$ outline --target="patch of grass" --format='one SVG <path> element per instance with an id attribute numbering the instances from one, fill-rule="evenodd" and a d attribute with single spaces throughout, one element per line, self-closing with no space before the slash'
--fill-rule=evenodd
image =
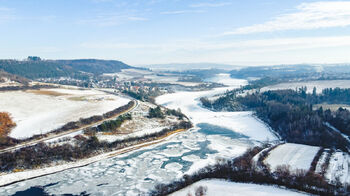
<path id="1" fill-rule="evenodd" d="M 68 100 L 75 101 L 86 101 L 86 97 L 84 96 L 80 96 L 78 97 L 69 97 Z"/>
<path id="2" fill-rule="evenodd" d="M 41 95 L 57 96 L 61 96 L 68 95 L 70 94 L 57 92 L 56 91 L 46 90 L 27 90 L 27 92 L 36 94 Z"/>

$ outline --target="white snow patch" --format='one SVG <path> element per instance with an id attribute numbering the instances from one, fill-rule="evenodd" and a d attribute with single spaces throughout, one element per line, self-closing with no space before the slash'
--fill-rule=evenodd
<path id="1" fill-rule="evenodd" d="M 312 93 L 314 87 L 316 87 L 316 91 L 317 93 L 321 93 L 323 89 L 328 88 L 337 88 L 335 87 L 344 88 L 350 88 L 350 80 L 319 80 L 315 81 L 297 82 L 284 83 L 268 86 L 262 88 L 261 91 L 262 92 L 270 90 L 274 90 L 289 89 L 295 90 L 297 88 L 304 87 L 306 86 L 307 87 L 307 91 L 308 93 Z"/>
<path id="2" fill-rule="evenodd" d="M 0 92 L 0 111 L 5 111 L 10 113 L 17 126 L 11 131 L 10 136 L 16 138 L 26 138 L 36 134 L 46 133 L 63 125 L 69 122 L 96 115 L 100 115 L 126 104 L 131 100 L 128 99 L 108 94 L 95 90 L 83 90 L 61 89 L 45 89 L 45 91 L 52 91 L 60 93 L 64 93 L 64 95 L 59 96 L 41 95 L 33 93 L 20 91 Z"/>
<path id="3" fill-rule="evenodd" d="M 316 154 L 319 150 L 321 148 L 312 146 L 297 144 L 289 143 L 284 144 L 280 145 L 271 151 L 270 152 L 268 156 L 264 161 L 265 164 L 269 164 L 271 168 L 272 172 L 273 171 L 279 166 L 285 165 L 290 166 L 291 171 L 295 171 L 297 169 L 302 169 L 308 171 L 310 168 L 312 162 Z"/>
<path id="4" fill-rule="evenodd" d="M 307 195 L 307 194 L 292 191 L 273 186 L 260 185 L 254 184 L 238 183 L 221 180 L 215 179 L 211 179 L 207 180 L 202 180 L 193 184 L 170 195 L 173 196 L 185 196 L 189 193 L 194 196 L 196 189 L 200 186 L 206 187 L 207 189 L 206 195 L 210 196 L 214 195 L 227 196 L 257 196 L 255 195 L 264 196 L 278 196 L 282 195 L 286 196 L 290 196 Z"/>
<path id="5" fill-rule="evenodd" d="M 330 154 L 329 153 L 328 151 L 324 151 L 321 155 L 318 161 L 316 166 L 315 173 L 321 173 L 322 171 L 322 166 L 325 162 L 326 161 L 326 157 Z"/>
<path id="6" fill-rule="evenodd" d="M 344 152 L 336 152 L 332 154 L 330 161 L 325 177 L 333 183 L 338 179 L 343 184 L 350 184 L 350 175 L 349 177 L 350 171 L 350 155 Z"/>

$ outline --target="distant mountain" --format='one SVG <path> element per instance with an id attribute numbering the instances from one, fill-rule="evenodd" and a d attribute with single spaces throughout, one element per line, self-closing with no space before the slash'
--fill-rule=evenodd
<path id="1" fill-rule="evenodd" d="M 158 70 L 181 71 L 185 70 L 202 69 L 216 69 L 231 70 L 236 69 L 239 67 L 237 66 L 224 64 L 206 63 L 170 63 L 168 64 L 156 64 L 144 65 L 141 67 L 151 68 L 149 69 Z"/>
<path id="2" fill-rule="evenodd" d="M 310 65 L 277 65 L 273 66 L 260 66 L 246 67 L 236 70 L 232 70 L 230 73 L 232 77 L 236 78 L 261 77 L 275 77 L 285 75 L 295 75 L 300 74 L 313 73 L 317 72 L 318 69 L 314 66 Z"/>
<path id="3" fill-rule="evenodd" d="M 28 57 L 28 59 L 23 61 L 15 60 L 0 60 L 0 69 L 9 73 L 32 79 L 41 78 L 64 77 L 69 77 L 78 78 L 86 76 L 88 74 L 93 74 L 112 73 L 119 72 L 123 69 L 134 68 L 120 61 L 112 60 L 83 59 L 71 60 L 42 60 L 36 57 Z"/>
<path id="4" fill-rule="evenodd" d="M 296 65 L 284 65 L 266 66 L 262 66 L 246 67 L 236 70 L 230 71 L 231 77 L 236 78 L 261 78 L 265 77 L 276 78 L 280 77 L 288 78 L 288 77 L 292 78 L 294 77 L 312 79 L 350 79 L 350 64 L 300 64 Z"/>

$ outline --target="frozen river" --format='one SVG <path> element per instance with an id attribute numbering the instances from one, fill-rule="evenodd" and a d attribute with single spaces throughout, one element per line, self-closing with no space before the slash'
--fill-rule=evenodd
<path id="1" fill-rule="evenodd" d="M 219 88 L 208 91 L 198 92 L 178 92 L 161 96 L 156 99 L 157 103 L 173 109 L 179 109 L 191 119 L 195 127 L 189 130 L 170 137 L 165 142 L 125 154 L 91 164 L 80 168 L 71 169 L 54 174 L 17 183 L 4 187 L 0 188 L 0 195 L 11 195 L 19 191 L 26 190 L 34 186 L 43 186 L 45 191 L 51 194 L 79 194 L 83 192 L 93 195 L 137 195 L 149 191 L 157 184 L 171 181 L 181 176 L 186 173 L 190 173 L 209 164 L 215 163 L 216 159 L 221 158 L 240 156 L 245 150 L 258 142 L 268 140 L 275 140 L 276 138 L 263 123 L 254 118 L 250 112 L 213 112 L 203 108 L 200 105 L 199 98 L 203 96 L 211 96 L 240 86 L 246 84 L 245 80 L 232 79 L 227 74 L 221 74 L 211 80 L 223 83 L 230 86 L 223 88 Z"/>

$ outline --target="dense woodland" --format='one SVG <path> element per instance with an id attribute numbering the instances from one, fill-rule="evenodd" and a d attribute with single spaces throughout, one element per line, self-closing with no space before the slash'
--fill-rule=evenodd
<path id="1" fill-rule="evenodd" d="M 27 78 L 32 79 L 44 78 L 48 78 L 69 77 L 83 80 L 88 78 L 88 74 L 92 74 L 97 75 L 104 73 L 112 73 L 119 72 L 123 69 L 134 68 L 121 62 L 113 60 L 82 59 L 72 60 L 42 60 L 38 57 L 28 57 L 28 59 L 23 61 L 15 60 L 0 60 L 0 70 L 13 74 Z"/>
<path id="2" fill-rule="evenodd" d="M 149 109 L 148 118 L 159 118 L 164 119 L 165 117 L 165 116 L 160 107 L 160 106 L 155 107 L 157 108 L 151 108 Z"/>
<path id="3" fill-rule="evenodd" d="M 158 184 L 150 194 L 156 196 L 167 195 L 186 187 L 194 183 L 203 179 L 210 179 L 212 178 L 229 180 L 235 182 L 253 183 L 257 184 L 272 185 L 277 185 L 291 189 L 299 190 L 318 195 L 348 195 L 350 190 L 350 186 L 344 187 L 340 185 L 332 185 L 326 182 L 322 176 L 314 173 L 313 171 L 309 171 L 299 170 L 296 172 L 291 173 L 287 167 L 278 167 L 275 172 L 271 172 L 268 168 L 262 170 L 259 165 L 252 162 L 252 158 L 264 148 L 259 147 L 254 147 L 241 156 L 231 160 L 225 161 L 221 161 L 214 165 L 203 168 L 191 175 L 185 175 L 180 179 L 167 184 Z"/>
<path id="4" fill-rule="evenodd" d="M 350 89 L 342 89 L 338 88 L 332 89 L 324 89 L 321 94 L 316 94 L 316 89 L 314 88 L 312 93 L 307 93 L 306 87 L 295 90 L 279 90 L 263 92 L 256 92 L 245 96 L 241 96 L 231 92 L 213 102 L 203 98 L 201 100 L 203 105 L 210 108 L 218 110 L 226 109 L 231 111 L 252 110 L 256 111 L 256 115 L 274 129 L 285 141 L 289 142 L 321 146 L 329 148 L 335 148 L 349 152 L 350 144 L 342 134 L 350 136 L 350 112 L 340 107 L 337 111 L 325 110 L 321 107 L 317 109 L 313 109 L 313 104 L 327 103 L 350 104 Z M 329 125 L 334 126 L 337 130 L 332 129 Z"/>

